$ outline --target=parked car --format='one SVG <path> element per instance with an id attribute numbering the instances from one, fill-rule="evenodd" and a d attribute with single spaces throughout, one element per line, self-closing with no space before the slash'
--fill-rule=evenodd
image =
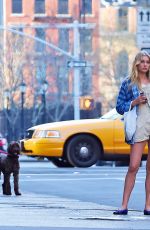
<path id="1" fill-rule="evenodd" d="M 3 137 L 1 133 L 0 134 L 0 151 L 3 151 L 1 152 L 6 151 L 7 151 L 8 143 L 7 144 L 7 139 Z"/>
<path id="2" fill-rule="evenodd" d="M 36 156 L 46 157 L 56 165 L 59 167 L 89 167 L 93 165 L 97 162 L 101 160 L 111 160 L 109 161 L 118 160 L 125 160 L 129 159 L 130 146 L 124 142 L 123 117 L 117 113 L 115 109 L 114 109 L 109 112 L 103 116 L 97 119 L 89 119 L 79 120 L 63 121 L 44 124 L 32 127 L 27 130 L 27 134 L 25 139 L 21 141 L 22 153 L 29 156 Z M 147 147 L 144 152 L 143 159 L 145 159 L 147 155 Z"/>

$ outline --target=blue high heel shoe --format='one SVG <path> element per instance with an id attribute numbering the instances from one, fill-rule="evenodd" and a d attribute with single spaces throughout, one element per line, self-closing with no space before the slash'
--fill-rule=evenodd
<path id="1" fill-rule="evenodd" d="M 127 215 L 128 213 L 128 209 L 123 209 L 121 210 L 117 210 L 112 213 L 115 215 Z"/>
<path id="2" fill-rule="evenodd" d="M 144 213 L 144 215 L 150 215 L 150 210 L 146 210 L 145 208 Z"/>

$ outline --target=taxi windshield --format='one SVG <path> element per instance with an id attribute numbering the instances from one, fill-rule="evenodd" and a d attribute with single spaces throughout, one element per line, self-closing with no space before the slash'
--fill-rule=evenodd
<path id="1" fill-rule="evenodd" d="M 114 120 L 120 117 L 121 115 L 118 114 L 116 110 L 117 109 L 112 109 L 112 110 L 100 117 L 100 119 L 103 119 Z"/>

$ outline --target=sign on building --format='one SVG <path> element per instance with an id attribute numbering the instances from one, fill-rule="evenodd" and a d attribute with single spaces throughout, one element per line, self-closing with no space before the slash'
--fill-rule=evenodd
<path id="1" fill-rule="evenodd" d="M 150 8 L 148 7 L 138 7 L 137 10 L 137 46 L 141 49 L 146 48 L 150 48 Z"/>
<path id="2" fill-rule="evenodd" d="M 119 6 L 123 6 L 128 7 L 135 6 L 137 4 L 136 1 L 137 0 L 101 0 L 100 3 L 101 3 L 101 7 L 113 6 L 117 6 L 115 7 Z"/>

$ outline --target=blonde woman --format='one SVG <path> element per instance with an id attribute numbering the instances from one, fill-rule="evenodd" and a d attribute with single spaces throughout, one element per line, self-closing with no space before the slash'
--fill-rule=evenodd
<path id="1" fill-rule="evenodd" d="M 135 57 L 132 67 L 131 75 L 123 81 L 120 89 L 116 105 L 116 109 L 119 114 L 123 114 L 128 111 L 131 105 L 131 109 L 136 106 L 137 116 L 137 120 L 136 131 L 133 138 L 129 141 L 127 143 L 131 145 L 130 158 L 130 162 L 127 174 L 125 179 L 123 196 L 121 209 L 115 210 L 113 214 L 118 215 L 128 215 L 128 204 L 131 193 L 134 187 L 137 172 L 140 166 L 142 154 L 144 149 L 145 145 L 148 144 L 148 154 L 146 166 L 146 178 L 145 182 L 146 198 L 145 202 L 144 215 L 150 215 L 150 55 L 145 51 L 140 51 Z"/>

